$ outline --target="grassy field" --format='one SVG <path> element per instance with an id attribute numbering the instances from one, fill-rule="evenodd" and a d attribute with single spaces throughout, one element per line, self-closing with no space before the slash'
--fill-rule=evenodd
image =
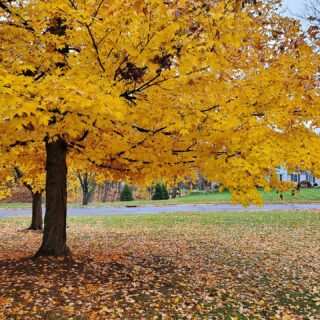
<path id="1" fill-rule="evenodd" d="M 52 319 L 56 320 L 75 319 L 81 320 L 88 319 L 234 319 L 319 319 L 320 309 L 320 211 L 301 212 L 178 213 L 147 215 L 72 217 L 68 218 L 68 244 L 73 253 L 73 260 L 44 258 L 34 261 L 28 259 L 40 244 L 42 234 L 21 231 L 30 219 L 21 217 L 0 219 L 0 319 Z"/>
<path id="2" fill-rule="evenodd" d="M 151 200 L 123 202 L 96 203 L 90 205 L 94 206 L 114 206 L 135 205 L 139 206 L 144 205 L 159 205 L 190 204 L 216 204 L 231 203 L 231 195 L 227 190 L 222 192 L 218 192 L 202 193 L 196 192 L 186 196 L 178 197 L 174 199 L 153 201 Z M 274 190 L 267 192 L 261 190 L 260 192 L 263 199 L 265 203 L 309 203 L 320 202 L 320 188 L 304 188 L 298 193 L 293 197 L 290 192 L 283 193 L 283 200 L 280 199 L 280 195 Z"/>
<path id="3" fill-rule="evenodd" d="M 101 207 L 110 206 L 114 207 L 129 206 L 137 206 L 160 205 L 190 204 L 216 204 L 231 203 L 231 195 L 227 190 L 222 192 L 198 193 L 190 193 L 190 195 L 167 200 L 160 200 L 154 201 L 150 200 L 122 202 L 93 203 L 88 205 L 90 207 Z M 277 194 L 275 190 L 268 192 L 261 190 L 260 192 L 265 203 L 315 203 L 320 202 L 320 188 L 303 188 L 299 193 L 294 196 L 292 196 L 290 192 L 283 193 L 283 200 L 280 199 L 279 194 Z M 30 203 L 0 203 L 0 209 L 32 208 Z M 81 206 L 80 204 L 70 203 L 68 207 L 77 207 Z"/>

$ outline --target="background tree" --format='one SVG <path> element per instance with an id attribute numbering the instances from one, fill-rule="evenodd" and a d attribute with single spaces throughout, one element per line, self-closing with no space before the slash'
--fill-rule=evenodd
<path id="1" fill-rule="evenodd" d="M 34 190 L 33 187 L 32 183 L 30 183 L 26 181 L 25 181 L 21 183 L 31 192 L 32 198 L 32 217 L 31 224 L 28 229 L 31 230 L 42 230 L 43 223 L 42 212 L 42 195 L 44 191 L 43 189 Z M 14 170 L 14 174 L 18 180 L 26 180 L 24 178 L 23 172 L 17 167 L 14 167 L 13 172 Z"/>
<path id="2" fill-rule="evenodd" d="M 162 184 L 162 192 L 163 198 L 164 200 L 168 200 L 169 198 L 169 194 L 168 192 L 165 184 Z"/>
<path id="3" fill-rule="evenodd" d="M 78 1 L 24 1 L 16 2 L 0 0 L 1 15 L 0 41 L 1 45 L 0 70 L 0 137 L 0 151 L 13 155 L 17 147 L 31 144 L 46 153 L 46 211 L 43 241 L 37 255 L 63 255 L 69 252 L 66 243 L 67 166 L 86 162 L 91 166 L 90 171 L 105 175 L 112 180 L 136 181 L 147 183 L 160 176 L 173 180 L 199 171 L 211 181 L 220 181 L 232 192 L 234 201 L 261 204 L 261 198 L 255 187 L 281 187 L 274 170 L 288 158 L 300 166 L 306 154 L 311 151 L 301 144 L 301 140 L 311 138 L 317 141 L 312 150 L 319 147 L 318 138 L 311 126 L 319 127 L 319 96 L 317 92 L 317 77 L 319 58 L 294 20 L 281 17 L 277 10 L 279 4 L 277 0 L 259 1 L 234 0 L 228 1 L 195 1 L 125 0 L 110 2 L 102 0 Z M 298 151 L 300 158 L 292 158 Z M 315 163 L 310 169 L 318 169 Z"/>
<path id="4" fill-rule="evenodd" d="M 2 197 L 0 191 L 0 198 L 5 198 L 10 195 L 10 189 L 22 184 L 31 192 L 32 200 L 32 218 L 30 226 L 27 228 L 30 230 L 42 230 L 43 223 L 42 214 L 42 195 L 44 191 L 45 175 L 44 161 L 45 155 L 40 152 L 30 154 L 30 148 L 25 146 L 20 146 L 15 149 L 15 154 L 7 153 L 3 153 L 0 157 L 2 163 L 0 173 L 0 178 L 2 181 L 2 190 L 6 189 L 9 192 L 5 192 Z"/>
<path id="5" fill-rule="evenodd" d="M 320 42 L 320 0 L 309 0 L 304 2 L 304 10 L 301 12 L 293 12 L 291 13 L 297 17 L 297 18 L 301 20 L 307 25 L 306 30 L 307 33 L 309 37 L 309 41 L 312 41 L 316 48 L 317 52 L 319 52 Z"/>
<path id="6" fill-rule="evenodd" d="M 153 195 L 152 196 L 152 200 L 165 200 L 169 199 L 169 195 L 167 190 L 165 184 L 158 182 L 157 182 L 154 187 Z"/>
<path id="7" fill-rule="evenodd" d="M 96 185 L 94 179 L 96 175 L 97 174 L 91 173 L 86 171 L 85 173 L 81 174 L 82 173 L 77 174 L 81 187 L 83 196 L 82 199 L 82 205 L 87 205 L 88 203 L 93 201 Z"/>
<path id="8" fill-rule="evenodd" d="M 108 201 L 108 197 L 111 190 L 113 186 L 113 182 L 108 180 L 103 183 L 103 191 L 102 202 L 106 202 Z"/>
<path id="9" fill-rule="evenodd" d="M 132 191 L 130 187 L 128 185 L 124 185 L 124 186 L 121 192 L 120 197 L 120 201 L 132 201 L 133 199 Z"/>
<path id="10" fill-rule="evenodd" d="M 318 32 L 319 34 L 320 20 L 320 1 L 318 0 L 310 0 L 306 2 L 305 3 L 305 12 L 303 16 L 304 19 L 307 19 L 312 26 L 318 27 Z"/>
<path id="11" fill-rule="evenodd" d="M 153 195 L 152 196 L 152 200 L 162 200 L 163 198 L 163 189 L 161 184 L 160 183 L 156 183 L 154 187 Z"/>

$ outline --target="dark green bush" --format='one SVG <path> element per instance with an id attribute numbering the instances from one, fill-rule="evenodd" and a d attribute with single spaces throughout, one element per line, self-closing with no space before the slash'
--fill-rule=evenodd
<path id="1" fill-rule="evenodd" d="M 165 200 L 169 199 L 169 194 L 167 190 L 165 185 L 163 183 L 162 185 L 162 194 L 163 198 L 161 198 Z"/>
<path id="2" fill-rule="evenodd" d="M 165 185 L 160 183 L 156 183 L 155 187 L 154 188 L 153 197 L 152 195 L 152 200 L 165 200 L 169 199 L 169 195 Z"/>
<path id="3" fill-rule="evenodd" d="M 132 191 L 130 187 L 127 185 L 125 185 L 122 190 L 120 196 L 120 201 L 132 201 L 133 199 Z"/>

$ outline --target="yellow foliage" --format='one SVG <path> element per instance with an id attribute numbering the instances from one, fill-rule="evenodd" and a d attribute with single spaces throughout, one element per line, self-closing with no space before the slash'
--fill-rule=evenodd
<path id="1" fill-rule="evenodd" d="M 61 138 L 68 143 L 68 164 L 76 170 L 85 169 L 104 177 L 148 183 L 161 176 L 170 181 L 200 171 L 211 180 L 221 182 L 233 192 L 235 202 L 262 204 L 255 186 L 285 188 L 277 179 L 271 179 L 275 167 L 286 162 L 289 167 L 301 166 L 320 174 L 319 161 L 314 161 L 313 154 L 319 155 L 319 137 L 313 131 L 312 127 L 319 127 L 320 103 L 318 80 L 319 55 L 300 31 L 297 22 L 277 14 L 278 0 L 250 2 L 237 1 L 194 1 L 130 0 L 112 1 L 21 1 L 18 7 L 15 2 L 6 2 L 0 12 L 0 149 L 9 165 L 21 167 L 36 189 L 41 187 L 36 174 L 43 183 L 45 143 Z"/>

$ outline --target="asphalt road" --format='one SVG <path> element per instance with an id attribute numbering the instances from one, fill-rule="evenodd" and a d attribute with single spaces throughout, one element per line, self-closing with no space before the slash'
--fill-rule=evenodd
<path id="1" fill-rule="evenodd" d="M 236 212 L 247 211 L 272 211 L 305 210 L 320 210 L 320 203 L 308 204 L 296 203 L 298 204 L 266 204 L 262 207 L 252 206 L 245 208 L 240 205 L 223 204 L 211 205 L 202 204 L 192 205 L 181 205 L 159 206 L 124 207 L 120 207 L 114 208 L 115 207 L 95 208 L 68 208 L 68 216 L 91 215 L 107 215 L 130 214 L 155 214 L 167 212 L 192 212 L 196 211 L 205 212 L 213 211 L 218 212 L 225 212 L 232 211 Z M 31 215 L 31 209 L 0 209 L 0 218 L 15 216 L 22 216 Z"/>

